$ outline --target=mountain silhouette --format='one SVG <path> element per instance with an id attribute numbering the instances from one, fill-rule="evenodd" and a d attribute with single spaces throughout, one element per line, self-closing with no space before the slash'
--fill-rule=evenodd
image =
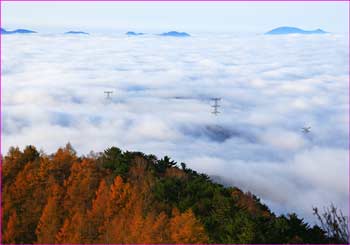
<path id="1" fill-rule="evenodd" d="M 1 34 L 25 34 L 38 33 L 36 32 L 31 30 L 23 29 L 17 29 L 12 31 L 8 31 L 5 29 L 1 28 Z"/>
<path id="2" fill-rule="evenodd" d="M 270 35 L 277 35 L 294 34 L 323 34 L 328 33 L 321 29 L 311 30 L 307 30 L 299 29 L 301 28 L 282 26 L 284 27 L 279 27 L 265 33 L 265 34 Z"/>
<path id="3" fill-rule="evenodd" d="M 160 34 L 160 36 L 164 36 L 179 37 L 190 37 L 190 35 L 188 33 L 184 32 L 170 31 L 171 32 L 167 32 Z"/>

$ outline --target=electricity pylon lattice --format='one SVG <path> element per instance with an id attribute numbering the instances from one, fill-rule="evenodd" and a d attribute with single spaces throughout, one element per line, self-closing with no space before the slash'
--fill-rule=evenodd
<path id="1" fill-rule="evenodd" d="M 214 104 L 210 107 L 213 107 L 213 111 L 211 112 L 215 115 L 217 115 L 221 112 L 218 111 L 219 106 L 220 108 L 219 101 L 222 99 L 220 98 L 212 98 L 211 100 L 215 101 L 214 102 Z"/>
<path id="2" fill-rule="evenodd" d="M 111 99 L 111 95 L 113 94 L 113 91 L 104 91 L 104 92 L 106 95 L 106 99 Z"/>

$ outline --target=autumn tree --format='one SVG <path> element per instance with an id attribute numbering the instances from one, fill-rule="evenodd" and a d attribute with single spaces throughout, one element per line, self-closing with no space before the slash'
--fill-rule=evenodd
<path id="1" fill-rule="evenodd" d="M 64 186 L 67 188 L 66 193 L 64 200 L 64 208 L 69 214 L 71 217 L 74 213 L 79 212 L 84 213 L 87 209 L 91 207 L 92 201 L 99 184 L 99 174 L 96 167 L 94 160 L 90 159 L 83 159 L 82 162 L 75 161 L 72 166 L 70 171 L 71 173 L 68 179 L 65 181 Z"/>
<path id="2" fill-rule="evenodd" d="M 174 209 L 170 223 L 171 239 L 173 243 L 189 243 L 193 244 L 198 243 L 208 243 L 208 238 L 205 232 L 204 228 L 201 224 L 195 217 L 193 213 L 190 209 L 183 213 L 179 213 L 178 209 Z"/>
<path id="3" fill-rule="evenodd" d="M 59 148 L 57 152 L 53 155 L 52 160 L 50 161 L 48 166 L 49 172 L 52 175 L 56 178 L 59 184 L 62 184 L 66 178 L 70 175 L 70 169 L 72 165 L 77 159 L 76 153 L 70 143 L 69 143 L 63 148 Z"/>
<path id="4" fill-rule="evenodd" d="M 86 216 L 82 213 L 79 211 L 72 216 L 72 218 L 67 218 L 64 223 L 62 227 L 57 233 L 52 233 L 57 235 L 52 238 L 56 239 L 56 243 L 64 244 L 73 243 L 71 244 L 82 243 L 91 243 L 93 242 L 89 241 L 86 228 L 87 228 L 86 220 Z"/>
<path id="5" fill-rule="evenodd" d="M 8 153 L 5 157 L 3 161 L 3 165 L 2 172 L 3 178 L 2 180 L 4 184 L 7 184 L 7 181 L 11 182 L 15 180 L 15 178 L 17 175 L 24 167 L 28 162 L 31 162 L 39 158 L 40 154 L 39 153 L 34 146 L 29 145 L 21 152 L 19 148 L 17 147 L 12 147 L 10 148 Z"/>
<path id="6" fill-rule="evenodd" d="M 8 181 L 13 181 L 18 173 L 24 165 L 25 163 L 22 159 L 22 153 L 18 147 L 11 147 L 8 152 L 7 156 L 5 156 L 2 162 L 2 175 L 3 179 L 2 180 L 3 184 L 7 184 Z"/>
<path id="7" fill-rule="evenodd" d="M 3 202 L 4 214 L 3 218 L 7 220 L 9 214 L 16 210 L 17 217 L 21 217 L 18 219 L 17 232 L 24 241 L 34 242 L 36 239 L 35 232 L 35 228 L 39 220 L 43 207 L 45 204 L 45 194 L 40 187 L 37 176 L 37 172 L 39 165 L 39 160 L 35 159 L 34 161 L 29 161 L 18 174 L 12 185 L 5 185 L 3 193 Z"/>
<path id="8" fill-rule="evenodd" d="M 167 227 L 169 227 L 169 217 L 164 213 L 166 212 L 161 212 L 156 216 L 151 213 L 148 214 L 146 219 L 144 223 L 147 228 L 144 235 L 143 240 L 146 243 L 156 243 L 163 244 L 170 243 L 170 236 L 171 230 Z"/>
<path id="9" fill-rule="evenodd" d="M 119 176 L 116 176 L 113 183 L 110 188 L 108 204 L 105 211 L 105 217 L 104 224 L 100 228 L 101 235 L 100 236 L 100 240 L 104 243 L 121 243 L 116 241 L 122 236 L 118 233 L 124 231 L 117 228 L 122 227 L 125 217 L 121 219 L 116 216 L 121 212 L 125 211 L 125 207 L 129 199 L 131 192 L 131 187 L 129 183 L 124 183 L 123 179 Z"/>
<path id="10" fill-rule="evenodd" d="M 87 216 L 89 221 L 88 226 L 88 234 L 90 240 L 97 242 L 99 237 L 100 237 L 103 232 L 103 226 L 102 228 L 105 218 L 105 212 L 109 202 L 109 188 L 105 180 L 102 180 L 99 185 L 99 187 L 97 191 L 96 192 L 96 196 L 92 203 L 92 207 L 91 209 L 87 211 Z"/>
<path id="11" fill-rule="evenodd" d="M 55 238 L 56 243 L 60 244 L 64 244 L 66 242 L 64 241 L 69 241 L 70 237 L 72 236 L 70 231 L 71 223 L 70 218 L 67 217 L 64 221 L 63 225 L 59 230 L 55 236 L 53 235 Z"/>
<path id="12" fill-rule="evenodd" d="M 9 219 L 7 223 L 6 228 L 3 234 L 3 242 L 6 243 L 10 243 L 14 244 L 17 242 L 16 239 L 18 240 L 18 234 L 17 230 L 18 222 L 18 218 L 15 210 L 13 212 Z"/>
<path id="13" fill-rule="evenodd" d="M 58 231 L 61 226 L 63 216 L 62 203 L 62 188 L 56 183 L 51 189 L 51 195 L 48 199 L 47 203 L 43 211 L 38 224 L 35 232 L 37 236 L 37 243 L 47 243 L 47 244 L 55 242 L 55 235 Z"/>
<path id="14" fill-rule="evenodd" d="M 129 183 L 124 183 L 123 179 L 119 176 L 115 176 L 114 182 L 110 189 L 110 201 L 109 199 L 110 204 L 107 209 L 108 216 L 112 216 L 117 212 L 124 207 L 127 202 L 129 197 L 130 197 L 131 191 L 131 187 Z"/>

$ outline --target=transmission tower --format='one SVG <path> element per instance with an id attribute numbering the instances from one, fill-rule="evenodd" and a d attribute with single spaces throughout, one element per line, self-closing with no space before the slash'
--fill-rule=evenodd
<path id="1" fill-rule="evenodd" d="M 210 107 L 213 107 L 213 109 L 212 113 L 216 115 L 220 113 L 218 110 L 219 106 L 220 108 L 219 101 L 222 99 L 220 98 L 212 98 L 211 100 L 215 101 L 214 102 L 214 104 Z"/>
<path id="2" fill-rule="evenodd" d="M 111 99 L 111 95 L 113 94 L 113 91 L 104 91 L 104 92 L 106 95 L 106 99 Z"/>

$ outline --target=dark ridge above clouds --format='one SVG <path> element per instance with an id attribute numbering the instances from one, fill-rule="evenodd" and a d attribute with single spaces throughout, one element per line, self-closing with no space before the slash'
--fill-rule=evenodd
<path id="1" fill-rule="evenodd" d="M 321 29 L 309 30 L 305 30 L 296 27 L 282 26 L 283 27 L 278 27 L 269 31 L 264 34 L 267 35 L 277 35 L 298 34 L 324 34 L 329 33 Z M 36 31 L 25 29 L 18 29 L 11 31 L 9 31 L 3 28 L 1 28 L 1 34 L 24 34 L 37 33 Z M 157 35 L 160 35 L 158 36 L 173 37 L 190 37 L 191 35 L 185 32 L 171 31 L 167 32 L 165 32 Z M 124 34 L 130 36 L 138 36 L 145 35 L 145 33 L 141 32 L 140 32 L 129 31 Z M 76 34 L 89 35 L 89 33 L 88 32 L 80 31 L 69 31 L 64 33 L 65 34 L 72 34 L 72 35 Z"/>
<path id="2" fill-rule="evenodd" d="M 1 34 L 25 34 L 38 33 L 36 32 L 31 30 L 23 29 L 17 29 L 12 31 L 8 31 L 2 28 L 1 29 Z"/>
<path id="3" fill-rule="evenodd" d="M 294 34 L 323 34 L 328 33 L 321 29 L 311 30 L 307 30 L 299 29 L 301 28 L 282 26 L 284 27 L 279 27 L 265 33 L 265 34 L 270 35 L 277 35 Z"/>
<path id="4" fill-rule="evenodd" d="M 138 36 L 146 34 L 144 33 L 143 33 L 139 32 L 141 33 L 130 31 L 129 30 L 126 34 L 126 35 L 131 36 Z"/>
<path id="5" fill-rule="evenodd" d="M 164 36 L 179 37 L 190 37 L 190 34 L 189 34 L 185 32 L 169 31 L 171 32 L 167 32 L 160 34 L 160 36 Z"/>
<path id="6" fill-rule="evenodd" d="M 89 33 L 81 31 L 70 31 L 63 33 L 66 34 L 74 34 L 72 35 L 77 34 L 89 35 Z"/>
<path id="7" fill-rule="evenodd" d="M 1 34 L 21 34 L 38 33 L 35 31 L 24 29 L 18 29 L 11 31 L 9 31 L 3 28 L 1 28 Z M 190 34 L 189 34 L 185 32 L 169 31 L 170 32 L 166 32 L 159 34 L 159 36 L 178 37 L 190 37 Z M 80 31 L 69 31 L 64 33 L 65 34 L 74 35 L 78 34 L 85 35 L 89 35 L 89 33 L 88 32 Z M 141 32 L 128 31 L 128 32 L 124 33 L 129 36 L 138 36 L 145 35 L 145 33 Z"/>

